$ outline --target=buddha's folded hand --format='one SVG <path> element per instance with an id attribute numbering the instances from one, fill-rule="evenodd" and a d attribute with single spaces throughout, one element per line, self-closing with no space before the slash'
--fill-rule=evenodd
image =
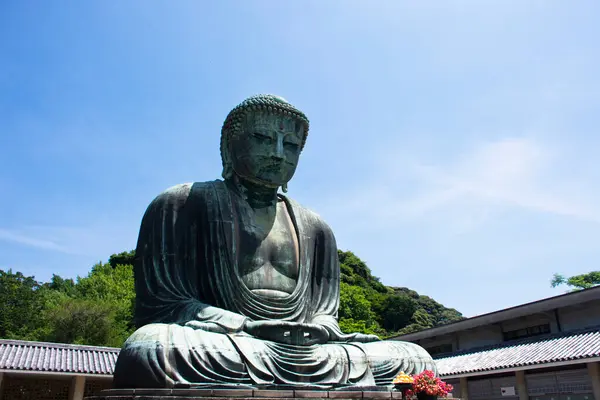
<path id="1" fill-rule="evenodd" d="M 315 344 L 327 343 L 329 336 L 328 331 L 321 325 L 309 323 L 300 323 L 285 321 L 279 321 L 267 320 L 265 321 L 247 321 L 244 327 L 245 332 L 255 337 L 262 339 L 285 344 L 308 346 Z"/>
<path id="2" fill-rule="evenodd" d="M 331 341 L 338 342 L 357 342 L 366 343 L 373 342 L 382 340 L 378 336 L 370 334 L 356 333 L 345 334 L 340 331 L 338 334 L 334 334 L 331 338 Z"/>
<path id="3" fill-rule="evenodd" d="M 194 329 L 201 330 L 218 333 L 226 333 L 229 331 L 223 327 L 219 324 L 214 322 L 203 322 L 195 320 L 192 320 L 185 323 L 185 326 L 190 327 Z"/>
<path id="4" fill-rule="evenodd" d="M 354 337 L 354 341 L 359 342 L 365 343 L 377 341 L 381 340 L 378 336 L 370 334 L 365 334 L 359 333 Z"/>

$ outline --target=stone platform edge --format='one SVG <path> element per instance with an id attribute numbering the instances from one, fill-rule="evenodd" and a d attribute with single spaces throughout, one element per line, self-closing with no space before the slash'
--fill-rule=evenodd
<path id="1" fill-rule="evenodd" d="M 256 390 L 248 389 L 107 389 L 94 396 L 87 396 L 85 400 L 120 400 L 169 399 L 167 400 L 209 398 L 213 400 L 270 400 L 293 399 L 337 399 L 341 400 L 350 399 L 402 399 L 402 394 L 398 391 L 362 391 L 342 390 L 338 391 L 300 390 L 274 390 L 260 389 Z"/>

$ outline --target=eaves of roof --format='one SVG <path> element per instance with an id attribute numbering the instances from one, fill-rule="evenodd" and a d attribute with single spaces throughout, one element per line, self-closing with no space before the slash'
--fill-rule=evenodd
<path id="1" fill-rule="evenodd" d="M 447 355 L 440 355 L 435 361 L 440 375 L 445 377 L 452 376 L 476 374 L 478 375 L 482 372 L 498 372 L 520 367 L 541 367 L 547 364 L 576 362 L 600 357 L 600 328 L 548 336 L 541 338 L 525 340 L 477 349 L 457 352 Z"/>
<path id="2" fill-rule="evenodd" d="M 493 324 L 511 319 L 522 317 L 538 313 L 547 312 L 554 309 L 595 301 L 600 299 L 600 285 L 585 290 L 581 290 L 543 299 L 528 303 L 468 318 L 455 322 L 389 338 L 386 340 L 412 341 L 412 342 L 427 338 L 444 335 L 475 328 L 480 326 Z"/>
<path id="3" fill-rule="evenodd" d="M 32 371 L 54 373 L 68 373 L 102 375 L 112 375 L 120 349 L 116 348 L 50 343 L 0 339 L 0 370 L 23 371 Z"/>

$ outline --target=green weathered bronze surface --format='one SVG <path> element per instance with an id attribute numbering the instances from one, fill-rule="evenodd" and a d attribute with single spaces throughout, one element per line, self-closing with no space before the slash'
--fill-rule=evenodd
<path id="1" fill-rule="evenodd" d="M 118 388 L 169 388 L 190 385 L 248 385 L 252 387 L 275 385 L 331 388 L 345 386 L 363 387 L 389 385 L 399 372 L 415 373 L 436 368 L 429 354 L 419 346 L 403 342 L 382 341 L 371 335 L 342 333 L 337 322 L 340 276 L 335 238 L 331 230 L 319 216 L 277 191 L 280 187 L 285 191 L 294 173 L 308 133 L 308 118 L 281 97 L 260 95 L 247 99 L 230 112 L 222 128 L 221 152 L 223 163 L 223 180 L 178 185 L 163 192 L 149 206 L 142 220 L 136 252 L 135 274 L 136 296 L 135 318 L 138 329 L 125 343 L 118 359 L 113 384 Z"/>

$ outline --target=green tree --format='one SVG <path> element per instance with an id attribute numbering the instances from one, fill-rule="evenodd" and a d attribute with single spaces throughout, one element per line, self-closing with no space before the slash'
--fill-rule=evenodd
<path id="1" fill-rule="evenodd" d="M 54 305 L 48 308 L 46 319 L 49 329 L 47 340 L 54 342 L 92 345 L 120 347 L 124 340 L 122 332 L 115 319 L 115 311 L 110 303 L 86 299 L 71 298 L 63 295 Z"/>
<path id="2" fill-rule="evenodd" d="M 551 285 L 553 288 L 562 285 L 566 285 L 572 288 L 572 291 L 587 289 L 595 286 L 600 285 L 600 271 L 593 271 L 588 273 L 584 274 L 577 275 L 567 278 L 561 274 L 555 273 L 551 281 Z"/>
<path id="3" fill-rule="evenodd" d="M 115 323 L 115 327 L 118 331 L 117 335 L 125 340 L 134 330 L 133 317 L 135 294 L 134 286 L 133 269 L 132 265 L 124 265 L 118 264 L 114 267 L 109 264 L 98 263 L 92 267 L 91 271 L 86 278 L 78 278 L 76 286 L 76 298 L 88 300 L 109 305 L 114 312 L 113 316 Z"/>
<path id="4" fill-rule="evenodd" d="M 416 324 L 426 329 L 433 327 L 435 321 L 433 316 L 423 309 L 421 308 L 422 309 L 417 309 L 414 313 L 412 317 L 412 321 Z"/>
<path id="5" fill-rule="evenodd" d="M 44 288 L 52 290 L 69 295 L 75 295 L 76 291 L 75 283 L 73 279 L 64 279 L 58 275 L 54 274 L 53 275 L 50 282 L 42 284 Z"/>
<path id="6" fill-rule="evenodd" d="M 340 328 L 343 332 L 350 333 L 358 332 L 374 334 L 380 334 L 381 330 L 373 312 L 369 300 L 366 298 L 365 289 L 361 287 L 355 286 L 342 282 L 340 285 L 340 304 L 338 312 Z"/>
<path id="7" fill-rule="evenodd" d="M 397 335 L 402 335 L 421 331 L 427 329 L 428 329 L 428 327 L 420 325 L 416 323 L 411 323 L 403 328 L 396 332 Z"/>
<path id="8" fill-rule="evenodd" d="M 370 302 L 366 298 L 364 289 L 360 287 L 347 284 L 342 282 L 340 285 L 340 304 L 338 313 L 340 318 L 352 319 L 365 321 L 371 319 L 373 315 Z"/>
<path id="9" fill-rule="evenodd" d="M 347 333 L 353 333 L 358 332 L 368 334 L 372 334 L 380 336 L 384 336 L 386 333 L 380 329 L 378 325 L 374 323 L 369 325 L 364 321 L 360 320 L 358 321 L 350 318 L 350 319 L 343 318 L 339 320 L 339 325 L 342 332 Z"/>
<path id="10" fill-rule="evenodd" d="M 413 315 L 417 309 L 417 302 L 412 298 L 404 294 L 394 294 L 387 297 L 384 302 L 384 307 L 382 316 L 383 322 L 383 328 L 388 331 L 393 332 L 402 328 L 409 324 Z"/>
<path id="11" fill-rule="evenodd" d="M 400 331 L 406 328 L 415 330 L 448 323 L 463 319 L 462 314 L 455 310 L 447 308 L 429 297 L 420 295 L 415 291 L 407 288 L 388 287 L 382 284 L 379 279 L 373 275 L 366 263 L 350 251 L 338 251 L 341 273 L 341 292 L 339 318 L 340 325 L 345 332 L 354 331 L 369 333 L 373 330 L 377 330 L 381 336 L 387 336 L 394 332 Z M 414 321 L 416 316 L 420 322 Z M 419 309 L 421 313 L 414 314 Z"/>
<path id="12" fill-rule="evenodd" d="M 37 340 L 41 326 L 40 318 L 44 305 L 44 300 L 40 291 L 41 285 L 31 276 L 25 276 L 20 272 L 13 273 L 10 269 L 7 271 L 0 270 L 0 338 Z"/>
<path id="13" fill-rule="evenodd" d="M 358 286 L 375 290 L 383 293 L 387 292 L 386 287 L 381 283 L 379 279 L 371 274 L 371 271 L 365 263 L 353 253 L 349 251 L 343 252 L 345 251 L 338 250 L 338 259 L 339 259 L 342 276 L 342 281 Z"/>
<path id="14" fill-rule="evenodd" d="M 46 284 L 44 321 L 46 327 L 45 340 L 68 343 L 110 346 L 120 347 L 125 340 L 133 331 L 133 307 L 135 295 L 133 277 L 133 269 L 131 265 L 97 263 L 85 277 L 78 277 L 76 283 L 69 279 L 64 279 L 55 275 L 50 283 Z M 118 259 L 113 255 L 111 259 Z"/>
<path id="15" fill-rule="evenodd" d="M 135 249 L 130 251 L 123 252 L 111 255 L 108 262 L 114 269 L 119 265 L 134 265 L 135 257 Z"/>
<path id="16" fill-rule="evenodd" d="M 459 312 L 455 309 L 451 308 L 447 308 L 439 312 L 437 319 L 435 323 L 436 326 L 443 325 L 459 321 L 466 318 Z"/>

